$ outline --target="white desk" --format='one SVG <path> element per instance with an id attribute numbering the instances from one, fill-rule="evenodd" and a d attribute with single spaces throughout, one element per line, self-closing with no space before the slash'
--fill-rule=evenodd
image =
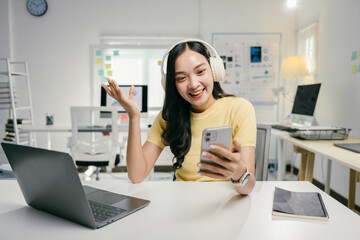
<path id="1" fill-rule="evenodd" d="M 350 169 L 349 186 L 349 207 L 354 208 L 355 191 L 355 187 L 354 182 L 356 182 L 356 172 L 360 172 L 360 154 L 344 149 L 334 146 L 333 143 L 351 143 L 360 142 L 360 138 L 350 136 L 345 140 L 300 140 L 292 137 L 286 132 L 281 131 L 272 129 L 272 134 L 277 137 L 278 137 L 280 141 L 279 145 L 278 164 L 278 172 L 277 179 L 280 181 L 284 180 L 286 163 L 285 152 L 286 149 L 285 144 L 290 143 L 303 149 L 314 155 L 312 157 L 313 159 L 315 154 L 319 154 L 327 159 L 327 171 L 325 185 L 325 192 L 330 193 L 331 171 L 332 161 L 334 161 L 349 168 Z M 306 177 L 305 180 L 311 181 L 312 179 L 313 170 L 311 166 L 305 173 Z"/>
<path id="2" fill-rule="evenodd" d="M 345 140 L 300 140 L 290 136 L 287 132 L 272 129 L 272 134 L 280 139 L 280 144 L 278 160 L 278 168 L 279 166 L 278 175 L 278 181 L 284 180 L 286 160 L 285 157 L 285 146 L 286 142 L 300 147 L 316 154 L 321 155 L 329 160 L 331 160 L 355 170 L 360 172 L 360 154 L 347 150 L 334 146 L 333 143 L 349 143 L 360 142 L 360 138 L 350 136 Z M 331 168 L 331 162 L 329 163 Z"/>
<path id="3" fill-rule="evenodd" d="M 66 132 L 71 133 L 72 129 L 71 125 L 39 125 L 35 126 L 22 126 L 19 130 L 24 133 L 34 132 L 38 132 L 47 133 L 47 148 L 51 150 L 51 133 L 68 133 Z M 126 122 L 127 123 L 122 123 L 118 125 L 118 131 L 121 132 L 127 132 L 129 127 L 128 123 Z M 149 129 L 148 124 L 144 123 L 140 123 L 140 128 L 141 132 L 147 132 Z M 94 128 L 94 132 L 96 130 L 98 131 L 99 129 Z M 89 128 L 90 132 L 91 128 Z"/>
<path id="4" fill-rule="evenodd" d="M 150 205 L 143 209 L 114 223 L 97 230 L 92 230 L 82 226 L 31 208 L 26 205 L 19 188 L 15 180 L 1 180 L 0 185 L 1 192 L 0 205 L 0 233 L 1 239 L 62 239 L 157 239 L 225 239 L 247 239 L 251 240 L 262 239 L 325 239 L 329 240 L 350 239 L 358 239 L 359 235 L 360 217 L 356 214 L 308 182 L 257 182 L 254 191 L 248 196 L 244 197 L 238 196 L 229 182 L 204 183 L 192 182 L 156 182 L 148 181 L 138 184 L 132 184 L 127 181 L 115 180 L 106 180 L 92 183 L 91 185 L 119 193 L 126 194 L 151 200 Z M 330 217 L 328 221 L 320 221 L 272 217 L 272 205 L 275 186 L 295 191 L 320 191 Z"/>

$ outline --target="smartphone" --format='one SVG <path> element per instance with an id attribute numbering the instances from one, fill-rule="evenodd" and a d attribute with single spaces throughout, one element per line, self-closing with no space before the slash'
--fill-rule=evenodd
<path id="1" fill-rule="evenodd" d="M 230 149 L 232 137 L 232 133 L 233 131 L 231 126 L 225 126 L 221 127 L 209 128 L 203 130 L 202 136 L 201 149 L 201 153 L 204 151 L 212 152 L 210 146 L 211 145 L 215 145 L 223 147 L 227 149 Z M 209 163 L 215 165 L 219 165 L 214 162 L 209 159 L 208 159 L 200 154 L 200 161 L 202 162 Z"/>

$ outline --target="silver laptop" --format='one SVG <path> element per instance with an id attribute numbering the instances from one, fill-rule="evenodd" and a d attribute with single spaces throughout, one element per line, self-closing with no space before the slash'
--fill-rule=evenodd
<path id="1" fill-rule="evenodd" d="M 72 221 L 94 229 L 102 227 L 128 215 L 148 205 L 150 201 L 133 197 L 118 194 L 82 185 L 75 167 L 72 157 L 66 153 L 25 146 L 8 143 L 1 143 L 2 146 L 15 175 L 24 197 L 28 205 L 37 209 Z"/>
<path id="2" fill-rule="evenodd" d="M 357 153 L 360 153 L 360 143 L 334 143 L 335 146 L 343 148 Z"/>

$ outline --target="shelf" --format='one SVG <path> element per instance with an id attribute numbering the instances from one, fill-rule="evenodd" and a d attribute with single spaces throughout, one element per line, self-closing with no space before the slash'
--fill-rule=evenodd
<path id="1" fill-rule="evenodd" d="M 0 61 L 5 61 L 6 63 L 0 65 L 1 66 L 6 66 L 6 69 L 1 69 L 0 74 L 2 81 L 0 83 L 0 109 L 5 109 L 9 110 L 9 115 L 8 122 L 10 118 L 14 121 L 18 121 L 18 114 L 22 116 L 29 115 L 26 117 L 32 120 L 30 125 L 34 125 L 33 118 L 33 112 L 31 104 L 31 95 L 29 87 L 29 80 L 27 64 L 26 62 L 12 61 L 8 58 L 0 58 Z M 31 133 L 21 133 L 20 135 L 19 129 L 23 128 L 22 124 L 14 124 L 13 127 L 14 136 L 19 135 L 15 137 L 13 142 L 20 144 L 31 145 L 36 146 L 36 141 L 34 135 Z M 17 96 L 16 85 L 15 83 L 20 80 L 23 80 L 24 77 L 25 83 L 21 85 L 23 89 L 27 91 L 27 93 L 21 91 L 22 98 L 21 105 L 19 102 Z M 5 131 L 7 126 L 5 124 Z M 5 79 L 6 77 L 6 81 L 2 80 Z"/>
<path id="2" fill-rule="evenodd" d="M 31 107 L 16 107 L 13 109 L 17 111 L 18 110 L 31 110 Z"/>
<path id="3" fill-rule="evenodd" d="M 12 71 L 11 76 L 25 76 L 28 74 L 25 73 L 17 72 L 13 72 Z M 4 75 L 6 76 L 10 73 L 6 72 L 0 72 L 0 75 Z"/>

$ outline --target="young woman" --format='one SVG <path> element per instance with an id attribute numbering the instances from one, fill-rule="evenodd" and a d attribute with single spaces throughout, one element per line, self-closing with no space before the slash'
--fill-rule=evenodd
<path id="1" fill-rule="evenodd" d="M 174 155 L 175 163 L 174 162 L 176 180 L 197 181 L 231 180 L 237 192 L 241 194 L 250 194 L 255 184 L 254 170 L 255 166 L 256 121 L 253 106 L 245 99 L 225 94 L 217 80 L 216 70 L 219 66 L 214 66 L 212 59 L 206 45 L 214 51 L 208 44 L 200 40 L 191 40 L 189 41 L 182 41 L 168 50 L 165 84 L 165 99 L 163 108 L 155 120 L 144 145 L 141 144 L 140 123 L 140 111 L 134 100 L 134 87 L 132 86 L 129 92 L 129 98 L 125 97 L 115 81 L 108 78 L 109 87 L 102 85 L 109 95 L 115 99 L 122 105 L 129 115 L 129 126 L 127 156 L 127 166 L 129 179 L 135 183 L 140 182 L 148 175 L 164 147 L 168 145 Z M 201 153 L 200 149 L 202 132 L 205 128 L 229 125 L 233 128 L 233 140 L 231 150 L 216 146 L 212 146 L 212 151 L 218 153 L 221 157 L 205 151 Z M 200 162 L 200 154 L 220 165 L 216 166 Z"/>

